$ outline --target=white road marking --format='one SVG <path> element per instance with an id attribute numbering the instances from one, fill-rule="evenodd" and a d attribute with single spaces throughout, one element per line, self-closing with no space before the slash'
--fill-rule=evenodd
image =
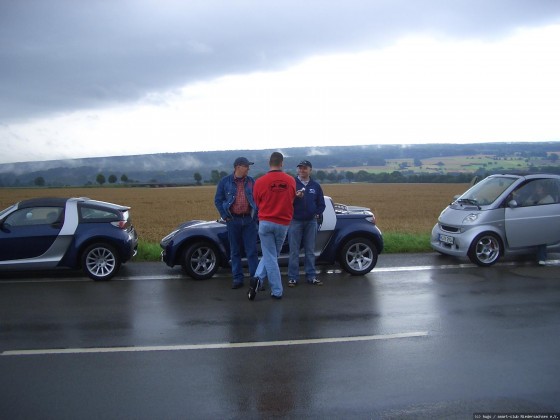
<path id="1" fill-rule="evenodd" d="M 291 340 L 279 341 L 258 342 L 224 343 L 188 345 L 152 346 L 124 347 L 81 348 L 55 349 L 19 350 L 10 350 L 1 352 L 0 356 L 16 356 L 39 355 L 68 354 L 101 353 L 136 352 L 165 351 L 176 351 L 221 349 L 263 347 L 303 345 L 333 343 L 399 339 L 405 338 L 422 337 L 428 336 L 428 332 L 410 332 L 408 333 L 402 333 L 378 335 L 343 337 L 337 337 L 314 339 Z"/>

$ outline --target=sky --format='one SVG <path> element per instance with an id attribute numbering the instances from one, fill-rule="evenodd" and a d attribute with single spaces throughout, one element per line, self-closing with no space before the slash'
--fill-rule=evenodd
<path id="1" fill-rule="evenodd" d="M 0 164 L 5 163 L 127 155 L 224 150 L 258 150 L 342 145 L 560 141 L 560 0 L 127 0 L 0 0 Z"/>

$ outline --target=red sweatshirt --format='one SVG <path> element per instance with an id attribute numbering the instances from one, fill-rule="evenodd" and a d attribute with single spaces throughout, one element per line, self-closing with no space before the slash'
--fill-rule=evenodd
<path id="1" fill-rule="evenodd" d="M 293 215 L 293 203 L 295 196 L 296 186 L 295 179 L 280 170 L 271 170 L 265 175 L 256 180 L 253 189 L 253 194 L 258 210 L 259 220 L 271 222 L 283 225 L 289 225 Z"/>

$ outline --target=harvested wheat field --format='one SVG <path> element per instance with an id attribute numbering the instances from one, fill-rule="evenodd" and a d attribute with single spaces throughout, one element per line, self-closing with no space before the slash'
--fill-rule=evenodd
<path id="1" fill-rule="evenodd" d="M 142 241 L 157 243 L 183 221 L 194 219 L 212 220 L 217 218 L 218 214 L 213 202 L 215 190 L 215 186 L 203 186 L 199 187 L 153 188 L 32 188 L 18 189 L 4 188 L 0 189 L 0 210 L 18 201 L 36 197 L 76 197 L 83 196 L 98 200 L 107 201 L 130 206 L 133 222 Z M 470 186 L 466 184 L 325 184 L 323 187 L 325 194 L 331 196 L 335 202 L 352 205 L 368 207 L 375 213 L 378 225 L 383 232 L 404 233 L 429 233 L 442 209 L 449 203 L 454 195 L 464 192 Z"/>

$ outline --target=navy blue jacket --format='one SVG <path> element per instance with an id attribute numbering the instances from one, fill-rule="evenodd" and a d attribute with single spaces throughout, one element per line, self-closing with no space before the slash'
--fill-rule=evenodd
<path id="1" fill-rule="evenodd" d="M 311 220 L 322 214 L 326 208 L 323 191 L 319 183 L 318 183 L 311 178 L 310 179 L 306 186 L 301 182 L 297 176 L 295 177 L 296 183 L 296 190 L 299 190 L 305 187 L 304 197 L 300 198 L 296 197 L 294 200 L 294 210 L 293 219 L 302 221 Z"/>

